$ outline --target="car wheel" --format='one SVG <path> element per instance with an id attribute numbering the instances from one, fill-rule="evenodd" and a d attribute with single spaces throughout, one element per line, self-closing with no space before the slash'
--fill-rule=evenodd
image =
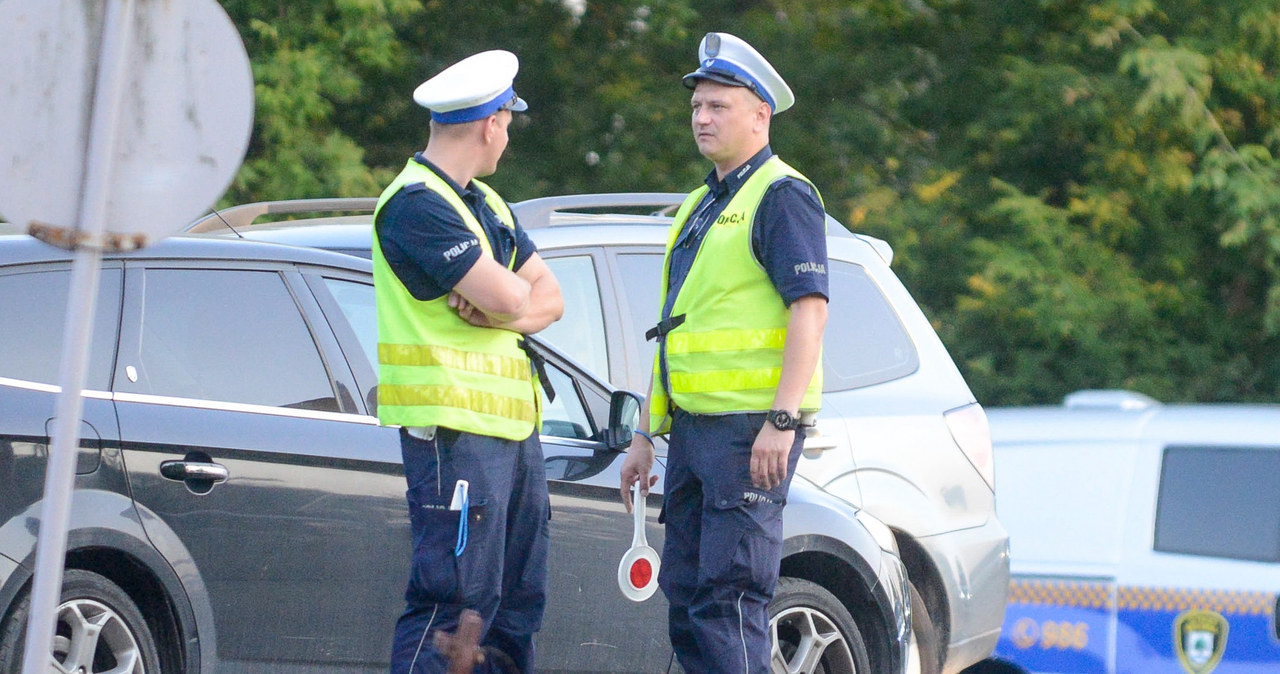
<path id="1" fill-rule="evenodd" d="M 913 637 L 908 657 L 906 674 L 939 674 L 941 662 L 937 632 L 926 605 L 913 583 L 908 583 L 912 618 Z"/>
<path id="2" fill-rule="evenodd" d="M 159 658 L 153 635 L 137 607 L 122 589 L 101 575 L 84 570 L 68 569 L 64 573 L 61 603 L 58 607 L 52 657 L 56 662 L 55 671 L 94 674 L 110 672 L 121 674 L 159 673 Z M 21 669 L 31 598 L 29 590 L 0 625 L 0 671 L 16 672 Z"/>
<path id="3" fill-rule="evenodd" d="M 802 579 L 785 577 L 779 579 L 774 598 L 769 607 L 771 635 L 772 639 L 771 670 L 773 674 L 867 674 L 870 670 L 869 657 L 859 629 L 846 608 L 828 591 L 815 583 Z"/>
<path id="4" fill-rule="evenodd" d="M 1008 663 L 1001 661 L 992 659 L 988 659 L 975 664 L 963 670 L 961 674 L 1026 674 L 1026 670 Z"/>

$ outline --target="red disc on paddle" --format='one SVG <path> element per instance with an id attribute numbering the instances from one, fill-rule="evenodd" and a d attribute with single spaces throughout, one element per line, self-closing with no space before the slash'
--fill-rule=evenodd
<path id="1" fill-rule="evenodd" d="M 629 578 L 634 588 L 641 589 L 647 587 L 653 578 L 653 571 L 652 566 L 648 560 L 642 558 L 634 561 L 631 566 L 629 573 Z"/>

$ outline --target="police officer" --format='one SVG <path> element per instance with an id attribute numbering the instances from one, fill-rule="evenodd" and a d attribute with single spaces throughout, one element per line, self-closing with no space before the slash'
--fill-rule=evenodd
<path id="1" fill-rule="evenodd" d="M 767 611 L 778 578 L 782 539 L 782 510 L 802 446 L 801 417 L 818 411 L 821 391 L 820 352 L 828 299 L 825 215 L 818 193 L 810 181 L 771 152 L 768 134 L 772 117 L 793 105 L 793 93 L 771 65 L 745 41 L 726 33 L 710 33 L 700 42 L 700 67 L 682 80 L 692 90 L 692 127 L 698 150 L 715 165 L 703 185 L 689 194 L 674 218 L 665 259 L 660 323 L 646 335 L 658 342 L 651 392 L 640 421 L 651 433 L 636 433 L 622 469 L 622 498 L 630 509 L 629 486 L 638 481 L 646 491 L 658 478 L 649 474 L 655 457 L 651 434 L 669 433 L 663 513 L 666 529 L 659 582 L 669 601 L 669 634 L 680 663 L 687 672 L 768 672 L 771 647 Z"/>
<path id="2" fill-rule="evenodd" d="M 477 177 L 492 175 L 507 144 L 512 114 L 528 107 L 512 88 L 519 62 L 511 52 L 496 50 L 469 56 L 419 85 L 413 99 L 431 111 L 430 135 L 425 150 L 414 155 L 377 201 L 372 249 L 378 320 L 378 413 L 381 424 L 399 426 L 413 539 L 412 569 L 405 595 L 408 606 L 395 627 L 391 672 L 444 672 L 449 664 L 433 647 L 434 631 L 454 632 L 463 609 L 475 609 L 484 620 L 483 645 L 506 655 L 520 672 L 533 672 L 533 634 L 540 628 L 545 600 L 549 504 L 538 431 L 540 410 L 536 373 L 522 339 L 561 317 L 563 306 L 559 285 L 503 199 Z"/>

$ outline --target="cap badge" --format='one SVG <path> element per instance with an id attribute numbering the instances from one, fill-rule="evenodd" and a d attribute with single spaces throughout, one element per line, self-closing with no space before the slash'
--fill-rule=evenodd
<path id="1" fill-rule="evenodd" d="M 705 43 L 706 47 L 705 51 L 708 56 L 713 57 L 717 55 L 721 46 L 721 41 L 720 36 L 714 33 L 710 33 L 706 36 Z"/>

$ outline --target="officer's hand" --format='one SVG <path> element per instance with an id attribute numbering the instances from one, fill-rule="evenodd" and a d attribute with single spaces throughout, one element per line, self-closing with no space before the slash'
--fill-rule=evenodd
<path id="1" fill-rule="evenodd" d="M 795 438 L 796 430 L 780 431 L 770 423 L 766 422 L 759 432 L 753 445 L 750 466 L 752 482 L 757 488 L 768 490 L 780 485 L 787 476 L 789 455 Z"/>
<path id="2" fill-rule="evenodd" d="M 654 461 L 654 447 L 645 437 L 637 433 L 633 435 L 631 444 L 621 468 L 620 492 L 622 500 L 628 513 L 632 512 L 632 505 L 631 486 L 639 481 L 641 485 L 641 497 L 648 495 L 649 488 L 656 484 L 658 476 L 650 474 Z"/>
<path id="3" fill-rule="evenodd" d="M 462 295 L 455 291 L 452 291 L 449 296 L 448 301 L 449 306 L 457 310 L 461 318 L 469 323 L 478 327 L 492 327 L 487 315 L 466 300 Z"/>

